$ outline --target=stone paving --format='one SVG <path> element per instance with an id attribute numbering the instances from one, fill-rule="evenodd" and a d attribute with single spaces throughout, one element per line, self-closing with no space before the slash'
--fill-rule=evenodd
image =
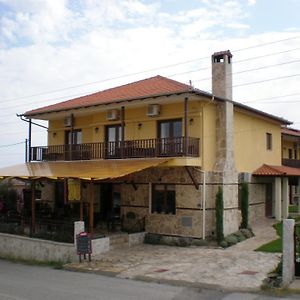
<path id="1" fill-rule="evenodd" d="M 255 225 L 253 229 L 256 236 L 227 249 L 203 247 L 178 247 L 151 245 L 139 245 L 132 248 L 124 249 L 117 249 L 113 250 L 108 253 L 93 257 L 92 262 L 85 262 L 81 264 L 75 263 L 69 264 L 66 268 L 78 270 L 111 274 L 120 278 L 125 278 L 167 282 L 177 284 L 185 284 L 198 286 L 215 287 L 230 290 L 259 290 L 263 280 L 266 278 L 268 273 L 275 269 L 280 259 L 280 254 L 267 253 L 252 251 L 259 246 L 277 237 L 274 229 L 272 229 L 272 220 L 265 220 Z"/>

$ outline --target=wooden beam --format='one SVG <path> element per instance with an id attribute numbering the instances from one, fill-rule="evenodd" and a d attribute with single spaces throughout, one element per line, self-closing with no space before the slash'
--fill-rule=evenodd
<path id="1" fill-rule="evenodd" d="M 92 179 L 89 184 L 89 232 L 91 235 L 91 236 L 93 235 L 94 219 L 94 185 Z"/>
<path id="2" fill-rule="evenodd" d="M 125 109 L 123 105 L 121 108 L 121 157 L 124 158 L 124 148 L 125 132 Z"/>
<path id="3" fill-rule="evenodd" d="M 83 191 L 82 193 L 83 189 L 82 182 L 80 179 L 80 213 L 79 220 L 82 221 L 83 221 Z"/>
<path id="4" fill-rule="evenodd" d="M 35 193 L 36 183 L 34 179 L 31 182 L 32 191 L 31 194 L 31 233 L 35 233 L 36 220 L 35 201 Z"/>
<path id="5" fill-rule="evenodd" d="M 185 144 L 184 142 L 185 147 L 184 148 L 184 153 L 186 157 L 188 153 L 188 100 L 187 96 L 184 100 L 184 136 Z"/>
<path id="6" fill-rule="evenodd" d="M 189 175 L 194 185 L 197 190 L 199 189 L 199 184 L 198 184 L 196 179 L 194 175 L 188 166 L 185 166 L 185 168 L 187 171 L 187 172 Z"/>
<path id="7" fill-rule="evenodd" d="M 31 143 L 32 141 L 32 121 L 30 118 L 28 124 L 29 124 L 28 133 L 28 161 L 30 162 L 32 159 Z"/>

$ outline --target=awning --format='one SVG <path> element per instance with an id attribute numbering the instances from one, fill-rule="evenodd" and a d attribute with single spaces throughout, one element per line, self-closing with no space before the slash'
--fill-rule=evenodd
<path id="1" fill-rule="evenodd" d="M 295 168 L 284 166 L 273 166 L 264 164 L 259 168 L 253 172 L 253 175 L 256 176 L 293 176 L 297 177 L 300 176 L 300 170 L 299 168 Z"/>
<path id="2" fill-rule="evenodd" d="M 9 177 L 14 178 L 27 179 L 50 178 L 48 179 L 67 178 L 73 178 L 87 180 L 101 180 L 118 178 L 136 172 L 152 167 L 157 166 L 169 160 L 167 159 L 128 159 L 124 160 L 112 160 L 90 161 L 75 161 L 53 162 L 33 162 L 16 165 L 9 167 L 0 169 L 0 178 L 5 178 Z"/>

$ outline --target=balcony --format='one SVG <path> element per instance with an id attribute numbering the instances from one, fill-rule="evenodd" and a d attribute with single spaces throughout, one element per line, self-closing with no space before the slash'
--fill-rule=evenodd
<path id="1" fill-rule="evenodd" d="M 295 168 L 300 168 L 300 160 L 296 159 L 284 159 L 286 158 L 282 159 L 282 165 Z"/>
<path id="2" fill-rule="evenodd" d="M 114 142 L 87 143 L 72 145 L 61 145 L 45 146 L 31 147 L 30 152 L 31 161 L 64 161 L 83 160 L 106 159 L 146 158 L 161 157 L 199 157 L 199 138 L 187 137 L 178 137 L 174 138 L 161 138 L 155 139 L 133 140 Z"/>

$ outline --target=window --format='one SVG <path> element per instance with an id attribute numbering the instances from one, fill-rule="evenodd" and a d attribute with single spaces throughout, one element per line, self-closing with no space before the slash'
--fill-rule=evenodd
<path id="1" fill-rule="evenodd" d="M 175 191 L 175 185 L 159 184 L 155 184 L 154 186 L 153 184 L 152 197 L 152 213 L 157 212 L 155 213 L 175 214 L 176 210 Z"/>
<path id="2" fill-rule="evenodd" d="M 75 145 L 83 143 L 82 142 L 82 134 L 81 130 L 75 130 L 71 131 L 66 131 L 65 134 L 65 144 L 67 145 L 71 145 L 71 144 Z M 71 133 L 72 131 L 72 135 Z"/>
<path id="3" fill-rule="evenodd" d="M 272 150 L 272 134 L 270 133 L 266 133 L 266 146 L 267 150 Z"/>

